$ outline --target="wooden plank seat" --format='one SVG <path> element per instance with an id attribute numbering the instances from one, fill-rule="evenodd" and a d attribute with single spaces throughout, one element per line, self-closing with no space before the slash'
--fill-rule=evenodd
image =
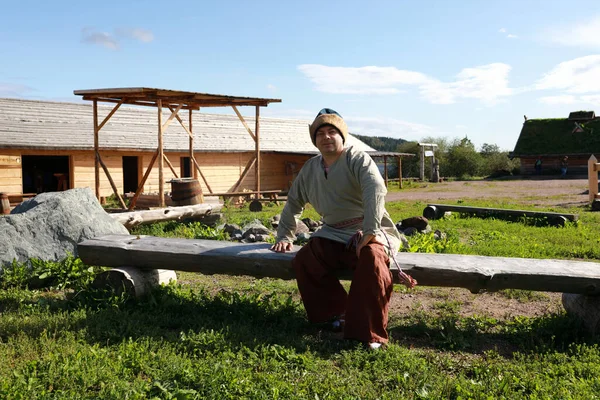
<path id="1" fill-rule="evenodd" d="M 119 268 L 125 266 L 143 270 L 158 270 L 163 269 L 196 272 L 207 274 L 248 275 L 256 277 L 270 277 L 284 279 L 294 279 L 291 261 L 299 247 L 295 246 L 293 251 L 285 253 L 276 253 L 269 250 L 271 245 L 262 243 L 244 244 L 222 241 L 197 240 L 124 235 L 106 235 L 78 243 L 78 255 L 86 264 Z M 397 259 L 402 268 L 417 280 L 423 286 L 462 287 L 474 292 L 513 289 L 583 294 L 596 296 L 600 294 L 600 263 L 584 261 L 515 258 L 466 255 L 411 253 L 399 253 Z M 350 279 L 352 275 L 346 274 L 339 277 Z"/>
<path id="2" fill-rule="evenodd" d="M 578 215 L 574 214 L 536 211 L 504 209 L 480 207 L 464 206 L 441 204 L 428 204 L 423 211 L 423 216 L 430 220 L 441 218 L 447 210 L 462 213 L 472 214 L 480 216 L 506 216 L 516 218 L 522 217 L 537 218 L 547 218 L 549 223 L 556 226 L 562 226 L 567 221 L 578 221 Z"/>

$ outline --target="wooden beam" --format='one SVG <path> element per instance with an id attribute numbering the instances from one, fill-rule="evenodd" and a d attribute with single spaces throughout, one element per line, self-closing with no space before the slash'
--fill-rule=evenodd
<path id="1" fill-rule="evenodd" d="M 388 187 L 388 179 L 387 162 L 387 155 L 385 155 L 383 156 L 384 162 L 384 180 L 386 188 Z"/>
<path id="2" fill-rule="evenodd" d="M 295 246 L 291 252 L 277 253 L 270 250 L 271 244 L 244 244 L 222 241 L 200 240 L 124 235 L 108 235 L 86 240 L 78 244 L 78 255 L 85 264 L 118 267 L 127 265 L 143 269 L 171 269 L 209 274 L 248 275 L 258 277 L 269 277 L 292 280 L 296 278 L 290 262 L 301 247 Z M 421 286 L 463 287 L 475 293 L 483 291 L 496 291 L 506 289 L 518 289 L 540 291 L 600 295 L 600 263 L 568 260 L 534 259 L 446 254 L 416 253 L 399 253 L 396 258 L 402 269 L 416 279 Z M 351 278 L 351 271 L 346 271 L 340 276 L 345 279 Z M 399 282 L 397 274 L 393 273 L 395 281 Z"/>
<path id="3" fill-rule="evenodd" d="M 592 202 L 595 200 L 599 192 L 598 187 L 598 174 L 597 161 L 596 157 L 592 154 L 588 161 L 588 175 L 589 197 L 589 201 Z"/>
<path id="4" fill-rule="evenodd" d="M 194 140 L 192 124 L 192 110 L 189 110 L 189 123 L 188 123 L 190 135 L 189 138 L 189 148 L 190 166 L 192 166 L 193 159 L 195 162 L 194 149 Z M 192 174 L 193 178 L 197 180 L 198 178 L 198 172 L 196 168 L 192 168 Z"/>
<path id="5" fill-rule="evenodd" d="M 99 139 L 98 116 L 98 105 L 96 99 L 93 102 L 93 119 L 94 141 L 94 149 L 95 159 L 94 163 L 95 181 L 95 193 L 98 200 L 100 201 L 100 179 L 99 168 L 100 170 L 99 161 Z"/>
<path id="6" fill-rule="evenodd" d="M 231 106 L 246 129 L 252 138 L 256 143 L 257 139 L 255 135 L 249 127 L 246 122 L 244 118 L 239 111 L 235 105 L 231 105 Z"/>
<path id="7" fill-rule="evenodd" d="M 195 159 L 195 158 L 190 159 L 193 161 L 195 167 L 202 178 L 209 191 L 209 193 L 212 193 L 212 190 L 205 177 L 201 170 L 199 165 Z M 202 202 L 203 200 L 203 194 L 202 196 Z"/>
<path id="8" fill-rule="evenodd" d="M 164 161 L 166 162 L 174 176 L 177 178 L 179 178 L 179 177 L 173 166 L 169 160 L 166 154 L 163 153 Z"/>
<path id="9" fill-rule="evenodd" d="M 109 214 L 113 219 L 122 224 L 129 229 L 136 226 L 160 221 L 177 220 L 181 220 L 185 218 L 192 218 L 210 214 L 212 212 L 217 212 L 221 210 L 222 204 L 198 204 L 196 205 L 169 207 L 161 209 L 136 211 L 132 212 L 116 213 Z"/>
<path id="10" fill-rule="evenodd" d="M 481 207 L 463 206 L 440 204 L 430 204 L 423 210 L 423 216 L 431 220 L 439 218 L 443 216 L 444 212 L 451 211 L 462 213 L 474 214 L 480 216 L 507 216 L 519 218 L 520 217 L 531 217 L 538 218 L 543 217 L 547 218 L 550 224 L 555 225 L 563 225 L 566 220 L 573 221 L 573 222 L 578 220 L 578 215 L 574 214 L 536 211 L 505 209 Z"/>
<path id="11" fill-rule="evenodd" d="M 119 203 L 123 209 L 127 209 L 127 207 L 117 188 L 107 167 L 100 157 L 99 152 L 97 158 L 104 171 L 104 172 L 107 177 L 115 195 L 116 195 L 119 201 Z"/>
<path id="12" fill-rule="evenodd" d="M 129 206 L 129 210 L 132 210 L 135 206 L 140 195 L 143 189 L 145 183 L 149 176 L 155 162 L 158 156 L 158 150 L 154 154 L 144 175 L 142 180 L 139 185 L 134 196 L 131 200 Z"/>
<path id="13" fill-rule="evenodd" d="M 159 187 L 159 207 L 165 207 L 164 192 L 164 157 L 163 140 L 162 117 L 162 101 L 157 99 L 158 119 L 158 160 L 159 164 L 158 165 L 159 169 L 158 173 Z"/>
<path id="14" fill-rule="evenodd" d="M 401 156 L 398 156 L 398 166 L 399 184 L 399 188 L 401 189 L 403 188 L 402 173 L 402 161 Z"/>
<path id="15" fill-rule="evenodd" d="M 122 100 L 116 104 L 116 105 L 104 119 L 100 125 L 98 126 L 98 130 L 99 132 L 102 128 L 114 114 L 119 108 L 123 103 L 123 100 Z"/>
<path id="16" fill-rule="evenodd" d="M 179 104 L 177 108 L 174 110 L 173 111 L 171 106 L 169 106 L 170 111 L 171 109 L 171 114 L 167 121 L 166 121 L 162 127 L 163 132 L 166 130 L 174 118 L 178 116 L 178 113 L 181 109 L 183 104 Z"/>
<path id="17" fill-rule="evenodd" d="M 189 130 L 188 127 L 185 126 L 182 120 L 179 115 L 176 115 L 176 117 L 180 124 L 187 133 L 188 133 L 189 137 L 193 139 L 193 135 L 190 128 Z M 173 111 L 173 108 L 170 106 L 168 106 L 171 111 Z M 190 112 L 191 114 L 191 109 Z M 191 128 L 191 125 L 190 126 Z"/>
<path id="18" fill-rule="evenodd" d="M 232 189 L 232 192 L 235 192 L 239 187 L 245 178 L 248 173 L 250 169 L 254 164 L 256 160 L 256 156 L 254 154 L 254 156 L 250 158 L 245 167 L 240 177 Z"/>
<path id="19" fill-rule="evenodd" d="M 261 165 L 260 142 L 260 107 L 256 105 L 255 112 L 255 154 L 256 160 L 255 169 L 256 185 L 255 187 L 257 192 L 260 192 L 261 174 L 260 176 L 261 169 Z"/>

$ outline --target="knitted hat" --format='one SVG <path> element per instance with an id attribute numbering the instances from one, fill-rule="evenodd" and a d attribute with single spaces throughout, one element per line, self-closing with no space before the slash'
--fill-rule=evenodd
<path id="1" fill-rule="evenodd" d="M 346 124 L 341 115 L 331 109 L 325 108 L 320 111 L 311 125 L 309 125 L 309 130 L 312 142 L 316 147 L 316 133 L 318 129 L 324 125 L 331 125 L 337 129 L 341 134 L 343 142 L 344 144 L 346 140 L 348 133 L 348 128 Z"/>

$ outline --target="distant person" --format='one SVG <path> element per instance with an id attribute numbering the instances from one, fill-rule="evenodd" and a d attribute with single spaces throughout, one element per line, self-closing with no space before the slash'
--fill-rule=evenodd
<path id="1" fill-rule="evenodd" d="M 568 156 L 564 156 L 562 160 L 561 161 L 561 175 L 562 177 L 566 176 L 568 167 Z"/>
<path id="2" fill-rule="evenodd" d="M 389 303 L 393 289 L 393 278 L 389 263 L 398 269 L 399 277 L 407 287 L 414 287 L 418 282 L 399 270 L 395 255 L 401 243 L 401 237 L 385 208 L 386 186 L 376 164 L 367 153 L 352 147 L 344 147 L 348 134 L 347 124 L 338 113 L 330 109 L 322 109 L 309 127 L 311 140 L 321 153 L 306 162 L 293 182 L 279 224 L 276 243 L 271 249 L 276 252 L 291 251 L 297 222 L 306 204 L 310 203 L 321 216 L 324 224 L 298 252 L 292 262 L 301 296 L 309 321 L 313 323 L 328 323 L 331 328 L 344 333 L 344 338 L 361 341 L 371 349 L 377 349 L 388 341 L 387 327 Z M 352 282 L 348 294 L 335 274 L 340 270 L 353 270 Z"/>
<path id="3" fill-rule="evenodd" d="M 535 171 L 537 175 L 541 175 L 542 171 L 542 162 L 541 157 L 540 157 L 536 159 L 535 164 Z"/>

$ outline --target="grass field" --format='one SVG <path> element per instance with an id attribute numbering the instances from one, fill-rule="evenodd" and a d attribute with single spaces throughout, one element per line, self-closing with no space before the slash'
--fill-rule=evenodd
<path id="1" fill-rule="evenodd" d="M 358 343 L 340 340 L 337 335 L 307 323 L 294 281 L 180 273 L 178 283 L 157 290 L 139 301 L 91 289 L 89 282 L 96 271 L 74 259 L 50 265 L 41 263 L 32 271 L 16 266 L 3 272 L 0 294 L 0 398 L 15 399 L 235 399 L 242 398 L 255 399 L 442 399 L 592 399 L 600 397 L 600 351 L 597 338 L 589 336 L 577 321 L 566 315 L 560 306 L 560 294 L 512 290 L 475 295 L 461 289 L 420 287 L 410 292 L 398 286 L 393 296 L 389 327 L 391 343 L 383 352 L 368 352 Z M 600 259 L 600 214 L 590 212 L 588 207 L 533 206 L 542 198 L 517 199 L 508 196 L 492 199 L 471 199 L 469 205 L 579 213 L 580 221 L 562 228 L 548 227 L 542 220 L 505 221 L 454 216 L 432 222 L 433 228 L 447 232 L 447 241 L 435 241 L 430 234 L 410 239 L 411 251 L 421 251 L 537 258 Z M 223 233 L 200 225 L 165 223 L 143 228 L 143 233 L 222 239 Z M 266 222 L 282 208 L 268 205 L 262 213 L 251 213 L 244 209 L 226 209 L 226 220 L 240 224 L 258 218 Z M 395 221 L 420 214 L 426 203 L 412 200 L 388 203 L 387 208 Z M 51 288 L 31 290 L 26 285 L 32 274 L 52 280 Z M 305 215 L 315 218 L 314 210 L 308 210 Z"/>

